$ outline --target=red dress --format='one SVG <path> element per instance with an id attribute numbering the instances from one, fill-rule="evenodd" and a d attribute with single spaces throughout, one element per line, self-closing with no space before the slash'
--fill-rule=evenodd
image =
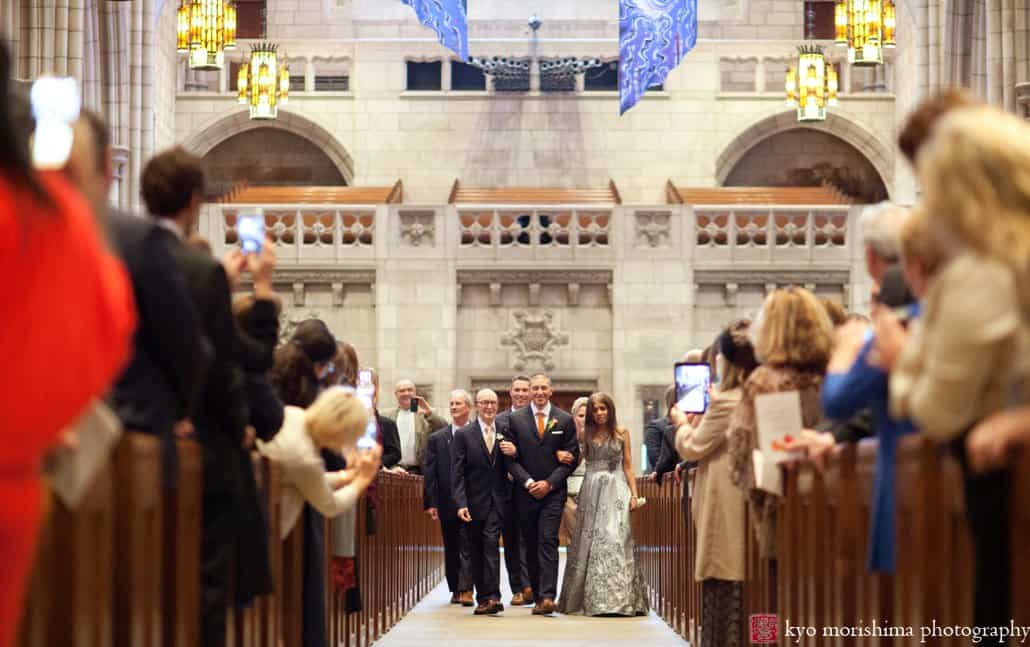
<path id="1" fill-rule="evenodd" d="M 0 448 L 0 548 L 6 566 L 0 570 L 0 647 L 13 645 L 19 622 L 26 580 L 31 568 L 42 511 L 41 459 L 67 425 L 73 422 L 94 397 L 102 396 L 120 373 L 129 355 L 136 317 L 131 285 L 123 267 L 102 242 L 88 203 L 63 177 L 53 172 L 38 176 L 54 204 L 45 208 L 26 188 L 12 186 L 6 178 L 0 178 L 0 276 L 5 284 L 0 306 Z"/>

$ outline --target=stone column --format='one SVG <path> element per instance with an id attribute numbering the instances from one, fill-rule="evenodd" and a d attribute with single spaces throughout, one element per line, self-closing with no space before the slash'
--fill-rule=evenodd
<path id="1" fill-rule="evenodd" d="M 305 85 L 302 91 L 309 92 L 313 92 L 315 89 L 315 81 L 316 71 L 312 56 L 307 56 L 305 59 Z"/>
<path id="2" fill-rule="evenodd" d="M 1030 120 L 1030 81 L 1025 81 L 1020 83 L 1016 84 L 1015 89 L 1020 112 L 1024 119 Z"/>

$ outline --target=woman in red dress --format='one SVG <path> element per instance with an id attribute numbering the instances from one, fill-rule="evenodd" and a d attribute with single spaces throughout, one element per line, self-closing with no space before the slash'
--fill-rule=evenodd
<path id="1" fill-rule="evenodd" d="M 26 581 L 33 563 L 37 535 L 44 511 L 40 461 L 68 425 L 72 423 L 93 399 L 104 394 L 127 360 L 136 318 L 131 286 L 122 266 L 103 245 L 88 203 L 58 172 L 34 173 L 28 161 L 28 149 L 24 129 L 12 126 L 8 88 L 9 60 L 6 49 L 0 46 L 0 276 L 5 284 L 0 320 L 0 467 L 0 552 L 6 565 L 0 571 L 0 647 L 13 645 L 20 618 Z"/>

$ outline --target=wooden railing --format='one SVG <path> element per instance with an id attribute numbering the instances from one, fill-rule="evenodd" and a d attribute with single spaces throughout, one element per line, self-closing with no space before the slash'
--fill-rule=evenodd
<path id="1" fill-rule="evenodd" d="M 922 627 L 944 626 L 970 627 L 973 620 L 972 546 L 964 511 L 961 472 L 956 460 L 943 449 L 919 436 L 904 439 L 898 448 L 896 485 L 897 571 L 894 575 L 871 574 L 866 568 L 876 449 L 875 441 L 844 447 L 822 472 L 806 461 L 784 467 L 784 500 L 777 519 L 779 554 L 775 563 L 761 558 L 749 520 L 747 524 L 747 580 L 744 585 L 745 624 L 751 614 L 777 614 L 782 645 L 786 626 L 815 628 L 818 638 L 802 644 L 835 645 L 919 644 Z M 680 486 L 668 480 L 662 485 L 641 478 L 638 488 L 649 503 L 633 518 L 637 547 L 654 610 L 678 633 L 695 645 L 701 636 L 701 586 L 693 580 L 697 535 Z M 1030 543 L 1030 455 L 1028 451 L 1014 470 L 1012 497 L 1012 617 L 1018 622 L 1030 619 L 1030 560 L 1025 549 Z M 931 636 L 924 645 L 969 645 L 969 638 Z M 852 639 L 832 632 L 840 628 L 867 628 L 872 635 Z M 913 630 L 914 640 L 884 635 L 892 628 Z"/>
<path id="2" fill-rule="evenodd" d="M 159 445 L 156 438 L 128 433 L 75 510 L 65 507 L 56 496 L 48 495 L 49 515 L 43 527 L 19 638 L 20 647 L 195 647 L 199 644 L 201 484 L 201 450 L 193 441 L 179 441 L 179 483 L 174 497 L 162 489 Z M 343 595 L 333 591 L 327 574 L 328 631 L 333 647 L 367 647 L 384 634 L 442 579 L 443 556 L 438 529 L 422 512 L 422 477 L 381 473 L 377 481 L 372 514 L 368 496 L 359 500 L 355 533 L 361 611 L 346 613 Z M 301 647 L 304 525 L 300 521 L 285 541 L 280 541 L 282 474 L 278 464 L 254 455 L 255 473 L 269 523 L 270 555 L 274 592 L 245 609 L 229 607 L 227 647 Z"/>

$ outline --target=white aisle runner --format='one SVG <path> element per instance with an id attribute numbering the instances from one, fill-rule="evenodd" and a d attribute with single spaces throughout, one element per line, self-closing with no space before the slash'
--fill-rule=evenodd
<path id="1" fill-rule="evenodd" d="M 508 605 L 511 596 L 501 555 L 502 600 L 506 610 L 498 616 L 473 616 L 471 608 L 449 604 L 450 594 L 444 581 L 437 587 L 396 626 L 375 644 L 382 647 L 479 647 L 533 647 L 540 645 L 579 647 L 601 647 L 621 645 L 636 647 L 682 647 L 687 644 L 653 613 L 646 617 L 630 618 L 592 618 L 577 616 L 540 617 L 531 615 L 532 606 L 512 607 Z M 563 572 L 565 556 L 562 552 L 559 573 Z"/>

